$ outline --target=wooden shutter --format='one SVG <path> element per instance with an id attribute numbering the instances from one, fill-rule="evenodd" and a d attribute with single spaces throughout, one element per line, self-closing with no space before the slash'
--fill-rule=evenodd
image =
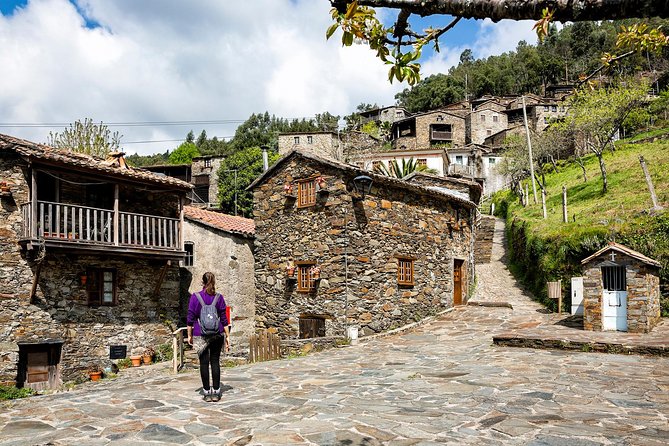
<path id="1" fill-rule="evenodd" d="M 414 260 L 406 258 L 398 258 L 398 285 L 414 286 Z"/>
<path id="2" fill-rule="evenodd" d="M 298 184 L 298 207 L 306 207 L 315 205 L 316 201 L 316 189 L 315 180 L 299 181 Z"/>

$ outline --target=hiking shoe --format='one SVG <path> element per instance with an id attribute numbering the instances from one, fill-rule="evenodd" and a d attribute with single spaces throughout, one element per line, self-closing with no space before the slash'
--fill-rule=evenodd
<path id="1" fill-rule="evenodd" d="M 212 396 L 212 400 L 213 402 L 217 402 L 221 400 L 222 393 L 220 388 L 218 389 L 213 389 L 212 392 L 213 392 Z"/>
<path id="2" fill-rule="evenodd" d="M 213 400 L 213 389 L 203 389 L 203 398 L 205 402 L 212 402 Z"/>

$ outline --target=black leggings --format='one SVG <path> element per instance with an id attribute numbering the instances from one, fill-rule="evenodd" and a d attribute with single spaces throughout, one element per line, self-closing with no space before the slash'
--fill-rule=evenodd
<path id="1" fill-rule="evenodd" d="M 217 336 L 210 340 L 207 346 L 199 357 L 201 378 L 204 390 L 209 390 L 209 365 L 211 367 L 213 389 L 220 389 L 220 359 L 222 348 L 224 341 L 224 336 Z"/>

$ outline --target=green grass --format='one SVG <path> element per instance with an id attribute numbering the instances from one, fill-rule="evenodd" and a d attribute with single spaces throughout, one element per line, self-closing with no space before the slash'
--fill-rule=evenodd
<path id="1" fill-rule="evenodd" d="M 642 140 L 646 138 L 663 135 L 669 134 L 669 129 L 665 128 L 659 128 L 636 134 L 625 141 L 632 142 Z"/>
<path id="2" fill-rule="evenodd" d="M 575 163 L 565 163 L 547 177 L 547 197 L 546 201 L 548 216 L 544 221 L 540 202 L 523 208 L 516 199 L 509 200 L 509 210 L 514 216 L 531 223 L 532 232 L 549 238 L 556 237 L 572 237 L 591 232 L 620 232 L 646 218 L 646 211 L 653 206 L 643 173 L 638 158 L 640 154 L 644 156 L 650 172 L 658 199 L 662 203 L 669 204 L 669 155 L 669 141 L 644 144 L 619 144 L 615 153 L 607 151 L 604 155 L 608 177 L 608 192 L 603 194 L 601 175 L 597 158 L 593 154 L 584 159 L 588 180 L 584 183 L 581 168 Z M 567 186 L 567 195 L 568 223 L 562 223 L 562 185 Z"/>

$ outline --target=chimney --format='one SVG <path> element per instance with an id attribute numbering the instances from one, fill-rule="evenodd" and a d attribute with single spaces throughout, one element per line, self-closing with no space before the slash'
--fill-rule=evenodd
<path id="1" fill-rule="evenodd" d="M 268 151 L 269 147 L 265 145 L 264 145 L 262 146 L 261 147 L 262 151 L 263 167 L 263 172 L 265 172 L 269 169 L 268 162 Z"/>

